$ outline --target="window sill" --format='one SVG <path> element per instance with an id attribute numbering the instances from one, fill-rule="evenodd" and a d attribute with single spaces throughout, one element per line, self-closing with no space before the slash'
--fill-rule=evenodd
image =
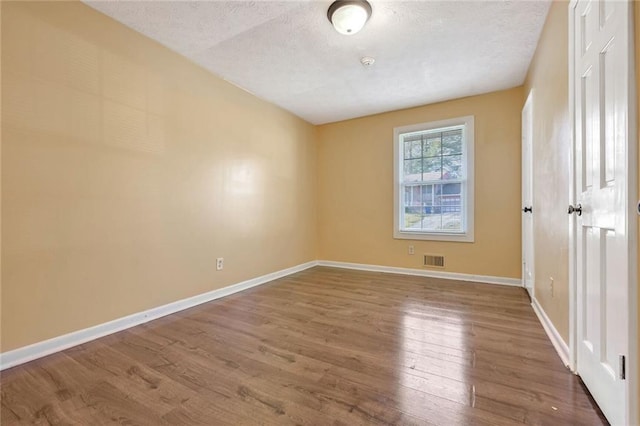
<path id="1" fill-rule="evenodd" d="M 394 233 L 394 239 L 420 240 L 441 241 L 474 243 L 474 238 L 473 233 L 469 232 L 463 234 L 457 233 L 430 233 L 418 232 L 402 231 L 396 230 Z"/>

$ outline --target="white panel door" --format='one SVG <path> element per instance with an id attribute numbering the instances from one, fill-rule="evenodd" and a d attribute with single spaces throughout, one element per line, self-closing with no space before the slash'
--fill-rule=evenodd
<path id="1" fill-rule="evenodd" d="M 522 275 L 523 285 L 526 289 L 531 297 L 533 297 L 534 285 L 534 262 L 533 203 L 533 178 L 532 174 L 533 170 L 533 158 L 532 145 L 533 141 L 532 126 L 533 121 L 532 110 L 532 92 L 530 92 L 522 111 L 522 224 Z"/>
<path id="2" fill-rule="evenodd" d="M 629 30 L 630 4 L 626 1 L 577 0 L 573 10 L 575 121 L 575 175 L 577 212 L 573 212 L 576 220 L 577 371 L 610 422 L 615 425 L 627 425 L 627 390 L 621 357 L 628 355 L 628 342 L 629 246 L 628 160 L 629 108 Z"/>

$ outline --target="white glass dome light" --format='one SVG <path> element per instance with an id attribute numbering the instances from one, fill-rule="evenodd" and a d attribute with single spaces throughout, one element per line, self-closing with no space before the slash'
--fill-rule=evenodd
<path id="1" fill-rule="evenodd" d="M 365 0 L 338 0 L 331 4 L 327 13 L 328 18 L 338 32 L 345 35 L 353 35 L 361 30 L 371 15 L 371 5 Z"/>

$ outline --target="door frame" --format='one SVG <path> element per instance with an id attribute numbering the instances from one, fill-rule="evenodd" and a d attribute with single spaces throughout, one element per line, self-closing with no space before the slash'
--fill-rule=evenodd
<path id="1" fill-rule="evenodd" d="M 637 405 L 639 398 L 638 387 L 640 360 L 638 350 L 638 265 L 634 268 L 632 263 L 638 259 L 638 219 L 636 211 L 638 192 L 638 143 L 637 102 L 635 56 L 634 8 L 640 6 L 626 0 L 629 8 L 627 25 L 629 29 L 628 64 L 628 81 L 627 154 L 627 223 L 629 258 L 630 263 L 628 280 L 628 352 L 626 386 L 626 414 L 627 424 L 640 424 L 639 409 Z M 576 46 L 574 35 L 574 19 L 577 0 L 571 0 L 569 5 L 568 22 L 569 47 L 568 52 L 569 88 L 570 152 L 570 198 L 568 204 L 574 205 L 576 201 L 576 177 L 575 150 L 576 146 L 575 117 L 575 95 L 574 58 Z M 576 245 L 577 231 L 577 218 L 571 214 L 569 222 L 569 318 L 570 324 L 569 343 L 570 369 L 577 374 L 577 249 Z"/>
<path id="2" fill-rule="evenodd" d="M 528 162 L 530 167 L 528 167 L 530 185 L 532 189 L 531 194 L 531 205 L 533 206 L 534 185 L 533 172 L 533 113 L 534 91 L 532 88 L 527 95 L 522 111 L 522 120 L 521 127 L 524 127 L 524 111 L 528 108 L 527 112 L 529 117 L 528 141 L 529 147 L 529 157 Z M 524 275 L 525 272 L 523 267 L 522 274 L 522 285 L 529 294 L 530 298 L 533 300 L 535 293 L 535 232 L 533 232 L 535 228 L 534 223 L 535 219 L 534 212 L 530 212 L 530 218 L 532 226 L 531 240 L 530 245 L 533 271 L 531 292 L 526 286 L 526 281 Z M 525 234 L 524 220 L 521 219 L 521 234 L 523 260 L 524 260 Z M 522 190 L 524 194 L 524 181 L 521 176 Z M 524 138 L 524 134 L 521 134 L 521 149 L 522 147 L 522 141 Z M 521 164 L 521 170 L 524 170 L 524 164 Z M 521 208 L 524 208 L 523 199 Z M 520 161 L 525 161 L 523 156 Z M 522 213 L 521 218 L 525 218 Z"/>

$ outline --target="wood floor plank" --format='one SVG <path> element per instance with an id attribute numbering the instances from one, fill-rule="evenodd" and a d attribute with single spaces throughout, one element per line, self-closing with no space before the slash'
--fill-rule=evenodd
<path id="1" fill-rule="evenodd" d="M 286 311 L 279 311 L 275 307 L 269 310 L 270 314 L 258 308 L 245 306 L 240 310 L 235 309 L 225 312 L 204 312 L 202 316 L 212 318 L 216 317 L 219 325 L 225 324 L 227 315 L 236 315 L 243 310 L 251 310 L 251 317 L 241 317 L 238 322 L 246 324 L 245 328 L 253 330 L 259 329 L 264 335 L 279 332 L 283 335 L 292 335 L 302 339 L 314 339 L 319 340 L 326 345 L 342 348 L 347 344 L 350 350 L 369 353 L 371 347 L 376 347 L 381 356 L 389 352 L 393 352 L 399 348 L 406 352 L 423 353 L 424 342 L 393 334 L 381 340 L 382 332 L 368 331 L 363 327 L 355 328 L 346 320 L 342 322 L 343 326 L 335 326 L 319 324 L 314 320 L 304 322 L 297 320 L 286 320 Z M 501 342 L 494 342 L 487 339 L 475 342 L 462 336 L 446 337 L 436 329 L 432 334 L 429 344 L 434 344 L 454 348 L 464 347 L 471 351 L 484 350 L 501 355 L 505 354 L 512 354 L 526 360 L 535 360 L 545 363 L 557 363 L 558 359 L 548 340 L 535 341 L 533 345 L 524 345 L 520 340 L 519 336 L 514 334 Z M 546 346 L 550 351 L 540 351 L 538 345 Z M 402 343 L 401 347 L 398 342 Z"/>
<path id="2" fill-rule="evenodd" d="M 378 412 L 360 409 L 355 411 L 350 409 L 358 406 L 357 401 L 338 394 L 326 395 L 326 389 L 313 385 L 314 380 L 308 381 L 309 374 L 304 374 L 304 380 L 299 369 L 276 368 L 264 358 L 264 351 L 259 347 L 255 351 L 238 350 L 235 341 L 227 340 L 230 344 L 221 346 L 216 342 L 209 341 L 206 335 L 192 334 L 198 338 L 198 347 L 191 346 L 190 351 L 192 358 L 212 368 L 221 370 L 221 374 L 230 367 L 237 370 L 236 377 L 241 381 L 250 381 L 253 386 L 242 388 L 243 395 L 253 398 L 256 388 L 267 390 L 271 398 L 271 407 L 277 407 L 280 414 L 303 413 L 308 412 L 307 407 L 318 412 L 301 417 L 296 415 L 295 423 L 306 424 L 307 420 L 320 417 L 320 413 L 335 415 L 339 418 L 347 419 L 353 417 L 350 423 L 367 424 L 372 422 L 385 424 L 394 423 L 405 416 L 392 407 L 386 406 Z M 190 339 L 185 337 L 184 330 L 171 330 L 167 327 L 153 329 L 157 333 L 170 340 L 177 339 L 179 345 L 190 347 Z M 291 354 L 280 354 L 282 359 L 291 365 L 298 364 Z M 327 405 L 325 399 L 329 397 L 341 402 L 341 405 Z M 345 411 L 343 407 L 349 407 L 350 411 Z M 259 400 L 266 400 L 263 395 Z M 326 374 L 326 368 L 321 374 Z M 317 376 L 318 380 L 323 376 Z"/>
<path id="3" fill-rule="evenodd" d="M 145 324 L 6 371 L 0 377 L 0 420 L 3 425 L 33 424 L 248 425 L 512 425 L 607 424 L 578 379 L 563 366 L 531 308 L 527 294 L 519 288 L 400 275 L 317 267 Z"/>

